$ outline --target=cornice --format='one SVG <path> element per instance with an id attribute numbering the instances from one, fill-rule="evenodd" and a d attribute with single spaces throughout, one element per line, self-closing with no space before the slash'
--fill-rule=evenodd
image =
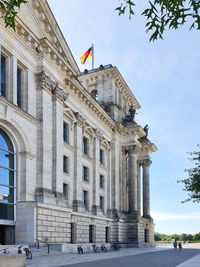
<path id="1" fill-rule="evenodd" d="M 66 79 L 66 83 L 67 87 L 71 93 L 70 95 L 72 94 L 77 97 L 79 101 L 83 104 L 91 111 L 95 113 L 98 118 L 112 130 L 114 129 L 115 123 L 111 118 L 102 108 L 90 95 L 80 83 L 77 79 L 72 77 L 71 79 Z"/>
<path id="2" fill-rule="evenodd" d="M 146 139 L 142 140 L 144 139 L 139 139 L 138 141 L 140 144 L 140 151 L 142 152 L 149 153 L 147 154 L 154 152 L 156 152 L 158 149 L 153 142 L 152 144 L 149 139 Z"/>

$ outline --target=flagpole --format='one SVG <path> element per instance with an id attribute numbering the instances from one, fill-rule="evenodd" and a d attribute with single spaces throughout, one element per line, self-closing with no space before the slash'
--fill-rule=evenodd
<path id="1" fill-rule="evenodd" d="M 94 69 L 94 44 L 92 44 L 92 69 Z"/>

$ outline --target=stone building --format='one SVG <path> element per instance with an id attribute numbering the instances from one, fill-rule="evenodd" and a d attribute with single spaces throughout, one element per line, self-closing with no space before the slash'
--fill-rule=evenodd
<path id="1" fill-rule="evenodd" d="M 45 0 L 29 0 L 27 4 L 22 6 L 16 20 L 16 32 L 6 27 L 1 19 L 0 24 L 1 70 L 0 111 L 0 244 L 23 243 L 33 244 L 38 240 L 53 243 L 101 242 L 112 242 L 130 243 L 136 246 L 152 245 L 154 241 L 154 225 L 150 214 L 149 169 L 151 162 L 149 155 L 156 150 L 156 146 L 147 139 L 147 128 L 144 129 L 135 122 L 135 111 L 141 107 L 116 67 L 109 65 L 81 73 L 49 7 Z"/>

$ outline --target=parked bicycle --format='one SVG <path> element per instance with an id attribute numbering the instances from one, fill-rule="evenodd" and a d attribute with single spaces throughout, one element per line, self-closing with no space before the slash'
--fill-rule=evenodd
<path id="1" fill-rule="evenodd" d="M 100 247 L 98 247 L 95 243 L 92 245 L 94 253 L 99 253 L 100 251 Z"/>
<path id="2" fill-rule="evenodd" d="M 25 251 L 26 259 L 32 259 L 32 254 L 30 250 L 28 249 L 30 248 L 25 247 L 24 249 L 23 246 L 19 246 L 18 249 L 18 254 L 22 254 L 22 252 Z M 23 251 L 22 250 L 23 247 Z"/>
<path id="3" fill-rule="evenodd" d="M 10 249 L 8 248 L 2 248 L 4 249 L 0 249 L 0 251 L 3 251 L 3 254 L 6 254 L 10 252 L 6 250 Z"/>
<path id="4" fill-rule="evenodd" d="M 81 245 L 80 243 L 77 247 L 78 254 L 84 254 L 83 247 L 82 243 Z"/>
<path id="5" fill-rule="evenodd" d="M 120 250 L 120 245 L 117 243 L 112 243 L 110 247 L 110 250 L 115 251 Z"/>
<path id="6" fill-rule="evenodd" d="M 101 247 L 100 248 L 102 252 L 107 252 L 107 248 L 106 248 L 105 244 L 101 244 Z"/>

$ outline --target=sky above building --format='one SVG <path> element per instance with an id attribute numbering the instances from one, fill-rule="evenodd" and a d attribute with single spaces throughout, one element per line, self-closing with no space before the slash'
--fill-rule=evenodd
<path id="1" fill-rule="evenodd" d="M 119 6 L 119 0 L 78 0 L 74 1 L 58 0 L 48 0 L 48 2 L 74 57 L 81 71 L 86 68 L 91 70 L 91 63 L 86 61 L 85 65 L 81 64 L 79 57 L 94 43 L 94 67 L 109 64 L 117 67 L 142 107 L 137 112 L 135 121 L 143 127 L 147 124 L 149 125 L 149 138 L 158 148 L 158 152 L 151 154 L 152 162 L 150 171 L 151 175 L 151 213 L 155 223 L 155 231 L 168 234 L 178 233 L 195 233 L 200 232 L 200 204 L 189 202 L 182 205 L 181 201 L 187 198 L 187 193 L 183 191 L 183 185 L 176 183 L 178 179 L 186 178 L 187 174 L 183 170 L 194 166 L 193 162 L 189 160 L 186 152 L 194 151 L 199 142 L 200 130 L 199 116 L 200 112 L 199 66 L 200 58 L 199 48 L 200 38 L 199 31 L 194 30 L 189 31 L 189 24 L 176 31 L 167 31 L 164 35 L 164 39 L 149 43 L 150 35 L 145 32 L 145 19 L 139 15 L 149 2 L 145 0 L 136 1 L 135 17 L 129 20 L 127 15 L 119 17 L 114 9 Z"/>

